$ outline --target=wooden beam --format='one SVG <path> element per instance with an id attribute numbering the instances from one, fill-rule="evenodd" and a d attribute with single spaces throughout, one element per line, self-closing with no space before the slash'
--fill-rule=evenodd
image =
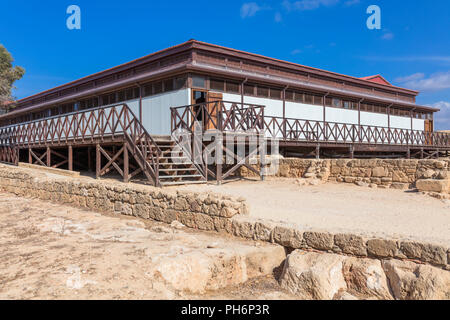
<path id="1" fill-rule="evenodd" d="M 96 178 L 98 179 L 100 176 L 101 166 L 101 162 L 100 145 L 98 144 L 96 144 Z"/>
<path id="2" fill-rule="evenodd" d="M 50 147 L 47 147 L 46 155 L 46 159 L 47 167 L 51 167 L 51 151 Z"/>
<path id="3" fill-rule="evenodd" d="M 125 183 L 128 183 L 129 181 L 129 157 L 127 145 L 127 142 L 125 142 L 123 148 L 123 163 L 123 178 Z"/>
<path id="4" fill-rule="evenodd" d="M 123 178 L 124 174 L 122 170 L 116 162 L 115 162 L 118 157 L 123 153 L 124 149 L 124 147 L 123 147 L 112 157 L 100 146 L 99 145 L 99 149 L 101 153 L 102 154 L 107 158 L 108 162 L 101 170 L 99 175 L 103 175 L 108 172 L 107 169 L 112 165 L 119 173 Z"/>
<path id="5" fill-rule="evenodd" d="M 72 145 L 69 145 L 68 150 L 68 169 L 69 171 L 73 171 L 73 149 Z"/>

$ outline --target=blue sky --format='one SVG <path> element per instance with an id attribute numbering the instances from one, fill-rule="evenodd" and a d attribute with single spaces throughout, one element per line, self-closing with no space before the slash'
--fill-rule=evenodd
<path id="1" fill-rule="evenodd" d="M 417 103 L 439 107 L 443 109 L 436 120 L 436 128 L 450 130 L 450 2 L 446 0 L 420 1 L 333 0 L 225 1 L 136 1 L 93 0 L 1 1 L 0 24 L 0 42 L 13 54 L 16 64 L 26 67 L 26 75 L 17 84 L 16 97 L 21 98 L 145 55 L 192 38 L 358 77 L 381 73 L 388 81 L 396 85 L 421 90 Z M 66 9 L 71 3 L 81 7 L 81 30 L 68 30 L 66 26 Z M 381 8 L 381 30 L 369 30 L 366 26 L 366 8 L 374 3 Z"/>

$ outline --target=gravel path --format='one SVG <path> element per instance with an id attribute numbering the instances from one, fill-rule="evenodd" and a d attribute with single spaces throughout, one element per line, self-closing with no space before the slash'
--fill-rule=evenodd
<path id="1" fill-rule="evenodd" d="M 435 199 L 417 192 L 388 189 L 372 189 L 349 184 L 328 183 L 316 186 L 301 186 L 295 183 L 296 179 L 281 179 L 271 178 L 263 182 L 248 180 L 228 182 L 220 186 L 214 184 L 179 187 L 182 189 L 188 189 L 194 191 L 210 191 L 245 197 L 250 206 L 250 215 L 253 217 L 292 223 L 304 229 L 314 229 L 332 232 L 351 232 L 369 236 L 378 236 L 399 239 L 412 239 L 450 246 L 450 201 Z"/>

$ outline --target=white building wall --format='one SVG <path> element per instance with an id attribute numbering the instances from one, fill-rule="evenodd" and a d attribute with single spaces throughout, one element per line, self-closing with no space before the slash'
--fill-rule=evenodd
<path id="1" fill-rule="evenodd" d="M 388 119 L 388 115 L 386 114 L 367 112 L 361 111 L 360 114 L 360 124 L 362 125 L 371 126 L 388 127 L 389 122 Z"/>
<path id="2" fill-rule="evenodd" d="M 139 120 L 140 113 L 139 110 L 139 99 L 134 99 L 132 100 L 124 101 L 123 103 L 127 104 L 130 109 Z"/>
<path id="3" fill-rule="evenodd" d="M 425 129 L 425 120 L 421 119 L 413 119 L 413 130 L 422 131 L 426 130 Z"/>
<path id="4" fill-rule="evenodd" d="M 163 93 L 158 95 L 142 98 L 142 118 L 141 122 L 149 133 L 155 135 L 171 135 L 171 120 L 170 107 L 184 106 L 190 104 L 190 89 L 183 89 L 176 91 Z"/>
<path id="5" fill-rule="evenodd" d="M 326 107 L 325 116 L 327 122 L 331 122 L 349 124 L 358 124 L 358 111 L 339 108 Z"/>
<path id="6" fill-rule="evenodd" d="M 391 114 L 390 119 L 390 126 L 391 128 L 404 129 L 411 129 L 411 118 L 396 116 L 392 116 Z"/>
<path id="7" fill-rule="evenodd" d="M 289 118 L 309 120 L 318 121 L 323 121 L 323 107 L 319 106 L 286 101 L 285 108 L 286 117 Z"/>

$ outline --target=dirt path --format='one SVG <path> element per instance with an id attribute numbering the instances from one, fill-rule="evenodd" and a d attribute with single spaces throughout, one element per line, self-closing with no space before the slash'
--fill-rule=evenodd
<path id="1" fill-rule="evenodd" d="M 4 194 L 0 194 L 0 299 L 187 299 L 191 298 L 206 299 L 281 299 L 292 298 L 278 286 L 272 271 L 268 269 L 273 262 L 266 259 L 262 266 L 268 270 L 259 276 L 253 262 L 267 256 L 279 256 L 281 247 L 250 241 L 244 241 L 211 233 L 193 231 L 179 226 L 172 226 L 121 216 L 107 216 L 84 210 Z M 221 287 L 224 282 L 229 285 Z M 185 290 L 192 287 L 193 291 Z"/>
<path id="2" fill-rule="evenodd" d="M 301 186 L 295 183 L 296 179 L 279 179 L 271 178 L 264 182 L 253 180 L 228 182 L 220 186 L 214 184 L 179 187 L 182 189 L 188 189 L 197 191 L 210 191 L 245 197 L 250 206 L 250 213 L 252 217 L 292 223 L 303 229 L 315 229 L 333 232 L 349 232 L 383 237 L 421 240 L 438 244 L 450 245 L 450 201 L 436 199 L 414 192 L 389 189 L 373 189 L 347 184 L 328 183 L 316 186 Z"/>

